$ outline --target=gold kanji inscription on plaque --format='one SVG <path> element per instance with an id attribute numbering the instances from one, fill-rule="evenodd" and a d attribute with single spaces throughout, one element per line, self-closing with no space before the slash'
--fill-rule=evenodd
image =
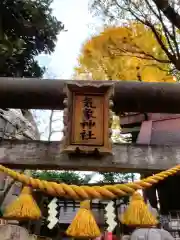
<path id="1" fill-rule="evenodd" d="M 97 151 L 102 154 L 112 153 L 112 146 L 110 138 L 111 117 L 110 114 L 111 110 L 110 101 L 110 97 L 112 93 L 112 85 L 108 84 L 100 86 L 96 85 L 96 83 L 92 86 L 86 85 L 82 80 L 82 87 L 80 82 L 74 84 L 72 83 L 67 85 L 66 91 L 67 97 L 65 100 L 66 107 L 64 111 L 64 125 L 65 123 L 63 146 L 62 152 L 75 153 L 97 153 Z"/>
<path id="2" fill-rule="evenodd" d="M 103 120 L 104 112 L 104 105 L 103 96 L 89 95 L 80 95 L 74 94 L 73 99 L 73 114 L 71 142 L 72 144 L 95 145 L 102 146 L 103 144 L 104 128 Z"/>

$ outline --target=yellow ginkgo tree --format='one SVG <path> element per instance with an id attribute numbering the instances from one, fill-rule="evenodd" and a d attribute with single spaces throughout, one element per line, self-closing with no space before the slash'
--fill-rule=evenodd
<path id="1" fill-rule="evenodd" d="M 133 22 L 129 24 L 121 26 L 107 27 L 99 34 L 86 41 L 82 47 L 81 53 L 78 59 L 78 65 L 75 69 L 75 75 L 85 74 L 89 74 L 93 80 L 133 80 L 157 82 L 172 82 L 176 81 L 175 77 L 169 75 L 170 63 L 150 29 L 149 29 L 143 24 Z M 161 36 L 162 39 L 165 43 L 166 39 Z"/>

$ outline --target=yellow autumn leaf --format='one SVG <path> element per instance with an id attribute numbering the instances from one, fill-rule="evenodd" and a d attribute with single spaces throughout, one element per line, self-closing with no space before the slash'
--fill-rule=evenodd
<path id="1" fill-rule="evenodd" d="M 89 73 L 93 80 L 138 80 L 154 82 L 161 81 L 168 81 L 172 82 L 176 80 L 173 77 L 168 75 L 168 71 L 170 67 L 166 56 L 160 46 L 157 42 L 152 31 L 142 24 L 134 22 L 128 23 L 130 24 L 119 27 L 113 26 L 105 28 L 100 34 L 94 36 L 83 44 L 81 53 L 78 59 L 78 65 L 75 69 L 75 74 Z M 154 60 L 157 58 L 161 60 L 162 62 Z M 162 35 L 163 42 L 166 39 Z"/>

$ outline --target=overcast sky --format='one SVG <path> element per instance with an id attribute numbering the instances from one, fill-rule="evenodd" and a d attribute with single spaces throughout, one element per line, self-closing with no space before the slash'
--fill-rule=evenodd
<path id="1" fill-rule="evenodd" d="M 60 32 L 54 53 L 50 55 L 41 54 L 41 55 L 37 57 L 40 65 L 44 66 L 48 69 L 48 73 L 43 77 L 47 78 L 70 79 L 73 73 L 73 70 L 77 63 L 77 58 L 80 52 L 81 47 L 84 41 L 94 34 L 95 32 L 99 30 L 102 25 L 100 21 L 92 17 L 88 9 L 88 0 L 54 0 L 52 7 L 54 16 L 65 25 L 66 32 Z M 47 139 L 48 134 L 47 130 L 50 111 L 44 111 L 43 113 L 38 111 L 38 116 L 42 118 L 40 129 L 44 133 L 42 136 L 43 140 Z M 54 133 L 51 140 L 60 140 L 62 134 L 58 133 Z M 56 129 L 62 129 L 62 121 L 60 122 L 56 122 Z M 62 118 L 61 113 L 59 114 L 61 115 L 55 114 L 54 118 Z"/>
<path id="2" fill-rule="evenodd" d="M 68 32 L 61 32 L 58 36 L 58 40 L 56 45 L 55 52 L 50 56 L 42 54 L 43 55 L 38 56 L 39 64 L 48 68 L 48 77 L 51 78 L 66 79 L 70 79 L 73 73 L 73 69 L 77 63 L 77 58 L 80 52 L 81 47 L 84 41 L 95 33 L 99 31 L 102 26 L 102 22 L 92 17 L 88 10 L 88 0 L 54 0 L 52 6 L 53 10 L 53 14 L 58 18 L 58 20 L 62 21 L 65 26 Z M 48 130 L 50 111 L 37 111 L 37 115 L 41 118 L 40 131 L 43 132 L 42 140 L 47 140 L 48 136 Z M 59 141 L 62 137 L 62 130 L 63 126 L 62 119 L 62 112 L 54 114 L 54 119 L 60 119 L 54 124 L 54 128 L 58 131 L 53 135 L 51 140 Z M 99 175 L 95 174 L 91 181 L 99 180 Z"/>
<path id="3" fill-rule="evenodd" d="M 41 54 L 38 58 L 40 65 L 47 66 L 48 70 L 54 77 L 62 79 L 70 79 L 73 73 L 73 69 L 77 62 L 77 58 L 78 56 L 83 42 L 93 34 L 98 28 L 102 24 L 96 19 L 94 19 L 88 10 L 88 0 L 63 0 L 65 1 L 58 0 L 54 0 L 52 6 L 53 10 L 53 14 L 58 18 L 58 20 L 62 21 L 66 28 L 67 32 L 61 32 L 58 36 L 58 40 L 56 46 L 55 52 L 50 56 Z"/>
<path id="4" fill-rule="evenodd" d="M 56 46 L 55 51 L 52 55 L 48 56 L 43 54 L 37 57 L 39 64 L 48 68 L 48 73 L 44 77 L 52 78 L 65 79 L 70 79 L 73 73 L 73 69 L 77 63 L 77 58 L 80 52 L 81 47 L 84 41 L 92 35 L 99 28 L 97 27 L 101 25 L 100 21 L 95 20 L 91 15 L 88 10 L 88 0 L 54 0 L 52 6 L 53 10 L 53 14 L 65 25 L 67 32 L 61 32 L 58 36 L 58 40 Z M 37 116 L 41 119 L 39 128 L 42 133 L 42 140 L 47 140 L 48 136 L 48 131 L 50 111 L 37 111 Z M 63 126 L 62 119 L 62 112 L 54 114 L 54 119 L 60 119 L 52 125 L 57 132 L 52 136 L 51 140 L 59 141 L 62 137 L 62 130 Z M 95 181 L 100 178 L 96 174 L 91 181 Z"/>

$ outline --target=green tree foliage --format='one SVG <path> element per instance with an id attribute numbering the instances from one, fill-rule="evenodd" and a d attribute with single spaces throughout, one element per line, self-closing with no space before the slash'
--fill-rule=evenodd
<path id="1" fill-rule="evenodd" d="M 101 173 L 99 174 L 103 177 L 102 182 L 105 183 L 111 184 L 119 182 L 117 183 L 125 183 L 130 181 L 134 181 L 134 174 L 132 173 L 118 173 L 112 172 L 108 172 L 106 173 Z"/>
<path id="2" fill-rule="evenodd" d="M 83 184 L 87 184 L 89 181 L 90 180 L 89 175 L 79 175 L 78 173 L 71 171 L 63 171 L 59 172 L 55 171 L 33 171 L 32 173 L 32 177 L 33 177 L 43 180 L 59 182 L 59 183 L 62 182 L 68 184 L 78 184 L 76 185 Z"/>
<path id="3" fill-rule="evenodd" d="M 7 0 L 1 0 L 0 3 L 0 76 L 19 77 L 41 77 L 45 69 L 40 67 L 35 59 L 34 59 L 38 54 L 43 53 L 49 54 L 54 51 L 57 38 L 57 34 L 64 29 L 64 25 L 53 16 L 51 6 L 52 0 Z"/>
<path id="4" fill-rule="evenodd" d="M 78 185 L 85 184 L 89 184 L 89 183 L 92 179 L 92 178 L 95 174 L 96 173 L 84 174 L 85 175 L 72 171 L 32 171 L 32 177 L 37 178 L 41 180 L 54 181 L 59 183 L 74 184 Z M 130 181 L 134 181 L 134 174 L 130 173 L 118 173 L 111 172 L 107 173 L 99 173 L 99 179 L 97 177 L 96 183 L 104 183 L 108 184 L 119 183 L 124 183 Z M 100 179 L 101 177 L 102 179 L 101 181 Z"/>

